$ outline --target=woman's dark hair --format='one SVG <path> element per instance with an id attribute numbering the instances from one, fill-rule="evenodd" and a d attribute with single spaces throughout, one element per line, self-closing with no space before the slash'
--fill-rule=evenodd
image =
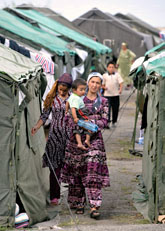
<path id="1" fill-rule="evenodd" d="M 85 80 L 81 78 L 77 78 L 77 79 L 73 81 L 72 85 L 72 89 L 77 90 L 78 86 L 83 85 L 85 86 L 86 85 L 86 81 Z"/>

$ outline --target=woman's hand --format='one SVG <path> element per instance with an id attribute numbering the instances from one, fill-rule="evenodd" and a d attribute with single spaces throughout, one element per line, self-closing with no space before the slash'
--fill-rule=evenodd
<path id="1" fill-rule="evenodd" d="M 31 130 L 31 132 L 32 136 L 36 134 L 38 130 L 39 129 L 37 125 L 35 125 Z"/>
<path id="2" fill-rule="evenodd" d="M 43 124 L 43 122 L 40 118 L 39 120 L 35 126 L 31 129 L 31 134 L 32 136 L 36 134 L 36 133 Z"/>

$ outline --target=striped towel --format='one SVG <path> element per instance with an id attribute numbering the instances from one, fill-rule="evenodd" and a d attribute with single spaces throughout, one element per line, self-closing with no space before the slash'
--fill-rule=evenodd
<path id="1" fill-rule="evenodd" d="M 54 63 L 53 62 L 38 54 L 36 54 L 35 58 L 36 62 L 37 62 L 41 64 L 43 69 L 44 69 L 44 72 L 52 74 L 54 74 Z"/>

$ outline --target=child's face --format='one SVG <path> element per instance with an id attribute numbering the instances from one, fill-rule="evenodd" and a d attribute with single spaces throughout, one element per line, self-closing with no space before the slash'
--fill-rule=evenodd
<path id="1" fill-rule="evenodd" d="M 76 90 L 73 91 L 77 94 L 77 95 L 81 97 L 82 96 L 85 94 L 86 86 L 87 85 L 79 85 Z"/>
<path id="2" fill-rule="evenodd" d="M 107 68 L 108 72 L 111 74 L 115 72 L 115 68 L 114 64 L 109 64 Z"/>
<path id="3" fill-rule="evenodd" d="M 67 86 L 63 85 L 59 85 L 58 88 L 58 92 L 59 96 L 64 97 L 67 95 L 69 90 Z"/>

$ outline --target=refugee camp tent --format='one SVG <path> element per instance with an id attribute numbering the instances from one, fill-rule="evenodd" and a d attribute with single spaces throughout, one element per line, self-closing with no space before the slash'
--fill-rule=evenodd
<path id="1" fill-rule="evenodd" d="M 0 10 L 0 34 L 7 38 L 12 39 L 18 42 L 26 44 L 30 47 L 31 47 L 37 50 L 41 50 L 43 48 L 47 50 L 52 53 L 53 53 L 53 58 L 54 62 L 58 65 L 59 69 L 59 75 L 64 73 L 64 66 L 66 66 L 67 72 L 70 73 L 73 66 L 74 68 L 75 64 L 75 57 L 76 51 L 72 50 L 67 47 L 68 44 L 69 43 L 53 35 L 48 32 L 41 29 L 29 23 L 22 19 L 11 14 L 6 11 L 2 10 Z"/>
<path id="2" fill-rule="evenodd" d="M 64 17 L 60 14 L 56 12 L 55 12 L 49 8 L 43 7 L 37 7 L 30 4 L 22 4 L 18 6 L 15 8 L 20 9 L 32 9 L 37 11 L 43 14 L 47 17 L 52 19 L 60 23 L 73 30 L 86 36 L 89 36 L 90 38 L 90 35 L 88 35 L 83 32 L 70 21 Z M 10 10 L 9 8 L 8 10 Z"/>
<path id="3" fill-rule="evenodd" d="M 9 11 L 18 15 L 28 21 L 32 21 L 36 23 L 44 29 L 44 27 L 46 31 L 47 29 L 52 30 L 52 31 L 61 35 L 63 39 L 64 39 L 68 42 L 70 42 L 70 46 L 74 49 L 76 47 L 84 50 L 88 52 L 88 57 L 86 60 L 86 66 L 84 75 L 85 77 L 89 73 L 89 69 L 91 66 L 92 58 L 95 62 L 95 69 L 103 73 L 106 69 L 106 60 L 111 54 L 111 49 L 108 47 L 100 43 L 95 41 L 84 35 L 79 33 L 52 19 L 47 17 L 43 14 L 35 10 L 13 9 Z"/>
<path id="4" fill-rule="evenodd" d="M 134 80 L 134 85 L 138 90 L 142 90 L 145 98 L 143 110 L 142 121 L 142 125 L 141 129 L 144 129 L 144 146 L 143 150 L 142 171 L 142 175 L 138 176 L 139 182 L 137 191 L 133 193 L 134 204 L 138 211 L 142 213 L 144 217 L 152 222 L 158 221 L 160 215 L 165 215 L 165 115 L 164 111 L 165 107 L 165 68 L 164 70 L 165 62 L 165 43 L 163 43 L 146 52 L 146 54 L 142 64 L 130 73 Z"/>
<path id="5" fill-rule="evenodd" d="M 49 172 L 48 168 L 42 168 L 42 157 L 45 147 L 45 138 L 43 128 L 40 129 L 35 136 L 31 137 L 31 129 L 37 121 L 41 113 L 41 90 L 44 77 L 41 66 L 22 55 L 0 44 L 0 125 L 1 129 L 0 136 L 0 157 L 1 155 L 0 167 L 0 226 L 13 226 L 15 221 L 15 215 L 16 197 L 20 199 L 27 214 L 30 219 L 30 225 L 49 219 L 49 216 L 47 208 L 49 193 Z"/>
<path id="6" fill-rule="evenodd" d="M 116 17 L 120 19 L 124 22 L 128 24 L 131 28 L 137 31 L 147 34 L 151 34 L 153 38 L 154 47 L 155 46 L 162 42 L 161 41 L 159 35 L 160 30 L 154 27 L 140 19 L 133 15 L 129 13 L 125 15 L 120 13 L 116 13 L 118 14 L 115 14 L 115 18 Z"/>
<path id="7" fill-rule="evenodd" d="M 65 50 L 66 51 L 72 54 L 76 53 L 75 52 L 67 48 L 67 43 L 63 40 L 57 37 L 53 36 L 47 32 L 47 33 L 39 28 L 31 25 L 31 24 L 19 18 L 14 16 L 6 11 L 2 10 L 0 10 L 0 27 L 9 31 L 10 32 L 20 36 L 21 37 L 26 39 L 33 43 L 39 44 L 41 47 L 45 47 L 47 49 L 60 55 L 64 55 Z"/>
<path id="8" fill-rule="evenodd" d="M 100 43 L 96 42 L 93 40 L 67 27 L 62 24 L 58 23 L 58 22 L 47 17 L 41 13 L 34 10 L 13 9 L 13 11 L 18 12 L 22 15 L 23 15 L 38 23 L 45 27 L 49 28 L 49 29 L 62 35 L 67 38 L 72 39 L 70 40 L 74 41 L 83 46 L 93 50 L 100 54 L 110 53 L 111 51 L 111 49 L 107 47 Z"/>
<path id="9" fill-rule="evenodd" d="M 91 33 L 97 37 L 98 41 L 104 44 L 109 44 L 113 51 L 114 56 L 117 58 L 119 54 L 122 42 L 126 42 L 131 50 L 138 56 L 136 57 L 142 56 L 147 51 L 146 44 L 149 39 L 149 43 L 150 42 L 151 36 L 142 34 L 131 29 L 128 25 L 124 23 L 120 20 L 109 13 L 105 13 L 101 11 L 96 8 L 94 8 L 73 21 L 76 26 L 79 26 L 80 29 L 87 33 Z"/>

